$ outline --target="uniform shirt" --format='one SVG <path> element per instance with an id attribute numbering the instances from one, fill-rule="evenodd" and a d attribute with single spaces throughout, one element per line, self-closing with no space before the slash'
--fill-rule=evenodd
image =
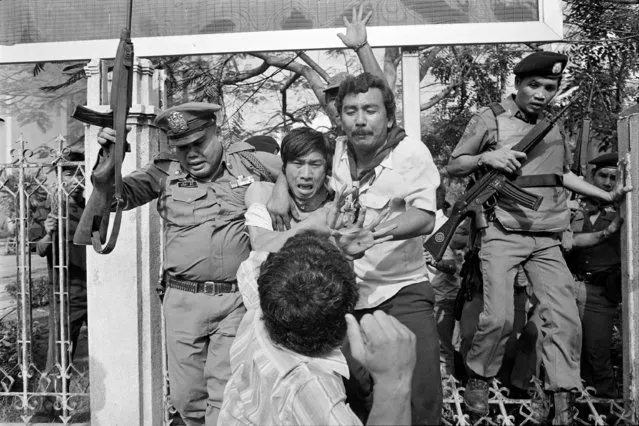
<path id="1" fill-rule="evenodd" d="M 388 220 L 395 218 L 411 207 L 435 213 L 435 191 L 440 183 L 439 173 L 426 146 L 418 139 L 406 137 L 390 152 L 374 170 L 375 175 L 372 180 L 368 180 L 359 187 L 359 201 L 366 209 L 365 226 L 372 222 L 387 210 L 391 211 Z M 354 261 L 354 268 L 359 286 L 360 297 L 356 309 L 372 308 L 391 298 L 404 287 L 427 280 L 423 245 L 423 236 L 408 239 L 382 243 L 368 249 L 363 257 Z M 333 161 L 333 173 L 330 184 L 334 190 L 353 187 L 345 138 L 338 138 Z"/>
<path id="2" fill-rule="evenodd" d="M 128 175 L 123 180 L 123 197 L 126 203 L 126 209 L 137 207 L 157 198 L 157 209 L 164 222 L 164 268 L 170 275 L 189 280 L 235 281 L 237 268 L 250 252 L 249 240 L 244 222 L 244 195 L 250 182 L 242 179 L 253 174 L 235 153 L 253 150 L 248 144 L 235 143 L 225 150 L 221 165 L 223 174 L 210 183 L 194 179 L 181 168 L 179 162 L 160 157 L 151 164 Z M 264 153 L 253 153 L 266 165 L 266 161 L 270 161 L 269 170 L 282 169 L 275 156 Z M 254 180 L 260 179 L 253 175 Z"/>
<path id="3" fill-rule="evenodd" d="M 506 111 L 496 117 L 490 108 L 484 108 L 471 118 L 459 142 L 451 154 L 451 159 L 464 155 L 476 155 L 480 153 L 505 147 L 513 147 L 534 127 L 534 123 L 529 123 L 516 104 L 513 95 L 503 100 L 501 105 Z M 498 221 L 506 230 L 532 232 L 560 232 L 569 228 L 569 211 L 567 207 L 567 193 L 565 189 L 561 187 L 531 187 L 526 190 L 542 197 L 542 203 L 537 211 L 525 208 L 504 197 L 499 197 L 495 211 Z M 556 174 L 562 176 L 569 168 L 569 150 L 559 129 L 555 125 L 541 143 L 529 152 L 526 161 L 520 170 L 522 175 Z"/>
<path id="4" fill-rule="evenodd" d="M 227 426 L 240 425 L 361 425 L 360 420 L 345 403 L 346 396 L 342 377 L 348 378 L 348 368 L 344 357 L 338 347 L 329 355 L 322 357 L 310 357 L 298 354 L 275 344 L 270 338 L 262 320 L 257 282 L 260 266 L 267 256 L 266 252 L 252 252 L 250 257 L 240 265 L 237 275 L 239 288 L 247 311 L 241 323 L 231 350 L 231 377 L 226 386 L 218 424 Z"/>
<path id="5" fill-rule="evenodd" d="M 621 259 L 620 234 L 617 233 L 595 246 L 583 248 L 573 248 L 568 255 L 568 263 L 572 271 L 579 273 L 593 273 L 605 271 L 614 266 L 620 265 Z M 574 233 L 590 233 L 605 230 L 616 216 L 616 210 L 612 207 L 608 207 L 597 210 L 597 208 L 593 209 L 582 201 L 579 206 L 578 210 L 574 211 L 571 223 L 571 228 Z M 591 219 L 596 213 L 598 215 L 593 223 Z"/>

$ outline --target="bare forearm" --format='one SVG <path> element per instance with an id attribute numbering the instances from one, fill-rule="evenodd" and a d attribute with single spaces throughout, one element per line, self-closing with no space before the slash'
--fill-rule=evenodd
<path id="1" fill-rule="evenodd" d="M 447 166 L 447 170 L 450 175 L 457 176 L 461 177 L 466 176 L 478 170 L 479 166 L 479 161 L 481 154 L 476 155 L 463 155 L 455 158 L 451 158 Z"/>
<path id="2" fill-rule="evenodd" d="M 407 425 L 411 424 L 411 409 L 410 400 L 411 396 L 410 383 L 394 386 L 382 383 L 378 383 L 374 385 L 373 396 L 373 405 L 370 414 L 368 418 L 367 425 Z"/>
<path id="3" fill-rule="evenodd" d="M 572 191 L 590 198 L 596 198 L 606 202 L 611 202 L 612 198 L 611 194 L 599 188 L 580 178 L 571 172 L 563 174 L 563 181 L 564 187 Z"/>
<path id="4" fill-rule="evenodd" d="M 608 239 L 612 235 L 606 229 L 601 231 L 594 232 L 588 233 L 580 233 L 574 234 L 572 245 L 572 248 L 585 248 L 594 246 L 599 244 L 603 242 Z"/>
<path id="5" fill-rule="evenodd" d="M 275 252 L 279 251 L 289 238 L 295 235 L 299 232 L 300 228 L 293 228 L 283 232 L 273 231 L 262 228 L 251 226 L 249 226 L 249 232 L 252 248 L 256 251 Z"/>
<path id="6" fill-rule="evenodd" d="M 393 235 L 393 240 L 403 240 L 413 238 L 422 235 L 430 234 L 433 230 L 435 222 L 435 214 L 414 207 L 410 207 L 403 213 L 391 220 L 384 222 L 377 227 L 377 229 L 388 226 L 397 225 L 397 227 L 389 233 Z"/>
<path id="7" fill-rule="evenodd" d="M 379 77 L 386 80 L 386 77 L 375 57 L 372 49 L 370 45 L 367 43 L 357 51 L 358 57 L 362 65 L 364 71 Z"/>

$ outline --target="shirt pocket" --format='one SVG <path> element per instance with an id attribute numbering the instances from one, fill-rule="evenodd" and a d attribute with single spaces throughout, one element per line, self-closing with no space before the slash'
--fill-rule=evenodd
<path id="1" fill-rule="evenodd" d="M 379 215 L 383 214 L 390 209 L 390 197 L 371 192 L 367 192 L 363 197 L 362 203 L 366 209 L 366 213 L 365 226 L 377 219 Z"/>
<path id="2" fill-rule="evenodd" d="M 194 188 L 173 188 L 165 203 L 166 220 L 181 226 L 195 225 L 202 222 L 195 213 L 211 202 L 207 196 L 207 187 L 203 186 L 199 186 Z"/>

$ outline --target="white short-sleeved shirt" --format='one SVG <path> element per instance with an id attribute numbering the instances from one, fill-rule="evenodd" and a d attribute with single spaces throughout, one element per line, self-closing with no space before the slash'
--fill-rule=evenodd
<path id="1" fill-rule="evenodd" d="M 360 204 L 367 207 L 365 225 L 375 221 L 389 206 L 391 210 L 388 220 L 395 218 L 411 207 L 435 213 L 436 209 L 435 192 L 440 183 L 440 177 L 429 150 L 420 140 L 406 136 L 375 169 L 375 178 L 371 180 L 373 184 L 365 183 L 359 188 Z M 423 237 L 420 236 L 406 240 L 385 242 L 368 249 L 363 257 L 354 261 L 354 267 L 360 290 L 360 297 L 356 309 L 372 308 L 391 298 L 404 287 L 427 280 L 427 275 L 423 250 Z M 333 189 L 337 191 L 345 187 L 350 188 L 354 184 L 351 176 L 345 138 L 338 138 L 333 161 L 333 175 L 330 182 Z"/>

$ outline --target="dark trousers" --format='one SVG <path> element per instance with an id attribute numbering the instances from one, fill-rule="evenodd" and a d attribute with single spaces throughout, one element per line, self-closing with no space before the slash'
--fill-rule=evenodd
<path id="1" fill-rule="evenodd" d="M 354 313 L 358 321 L 366 314 L 379 310 L 393 316 L 412 331 L 416 337 L 416 365 L 413 373 L 411 395 L 411 409 L 412 425 L 436 425 L 440 423 L 442 404 L 442 396 L 441 379 L 439 365 L 439 340 L 435 318 L 433 312 L 434 294 L 429 282 L 423 282 L 405 287 L 393 297 L 375 308 L 359 310 Z M 352 358 L 347 340 L 342 348 L 350 369 L 350 379 L 345 381 L 347 397 L 347 402 L 365 425 L 373 403 L 373 381 L 367 370 L 360 364 Z"/>
<path id="2" fill-rule="evenodd" d="M 578 280 L 576 284 L 577 302 L 582 320 L 583 333 L 581 367 L 582 378 L 586 381 L 586 385 L 595 387 L 598 396 L 609 397 L 616 397 L 617 395 L 611 358 L 611 353 L 614 319 L 617 312 L 618 303 L 611 301 L 605 297 L 606 290 L 604 286 L 591 285 Z"/>

